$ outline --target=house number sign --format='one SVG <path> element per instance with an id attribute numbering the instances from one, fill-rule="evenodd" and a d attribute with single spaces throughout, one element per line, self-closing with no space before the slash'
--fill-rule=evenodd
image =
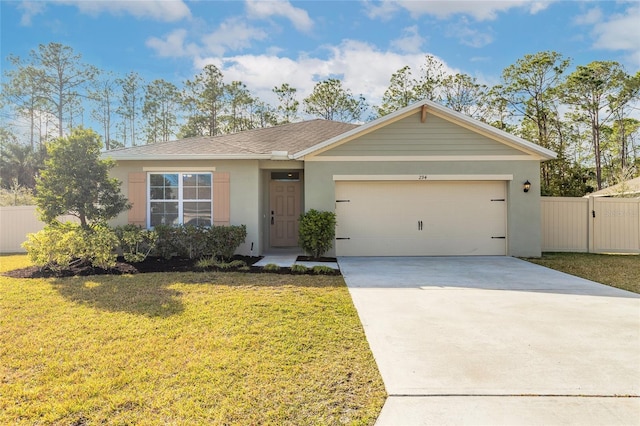
<path id="1" fill-rule="evenodd" d="M 428 175 L 418 175 L 417 181 L 418 180 L 428 180 Z"/>

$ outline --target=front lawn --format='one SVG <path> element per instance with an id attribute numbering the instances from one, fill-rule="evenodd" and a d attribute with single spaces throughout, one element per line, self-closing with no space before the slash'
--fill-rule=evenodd
<path id="1" fill-rule="evenodd" d="M 525 259 L 531 262 L 553 269 L 581 277 L 586 279 L 637 293 L 640 293 L 640 255 L 622 255 L 579 253 L 544 253 L 541 258 Z"/>
<path id="2" fill-rule="evenodd" d="M 98 276 L 55 279 L 16 279 L 0 276 L 0 424 L 214 424 L 324 424 L 373 424 L 385 400 L 386 393 L 343 278 L 327 276 L 225 273 L 151 273 L 125 276 Z M 1 256 L 0 272 L 27 266 L 27 256 Z"/>

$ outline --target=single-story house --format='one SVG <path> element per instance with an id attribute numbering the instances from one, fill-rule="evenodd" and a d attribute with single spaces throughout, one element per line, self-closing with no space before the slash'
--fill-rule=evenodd
<path id="1" fill-rule="evenodd" d="M 633 198 L 640 197 L 640 176 L 611 186 L 595 192 L 585 195 L 584 198 L 593 197 L 622 197 Z"/>
<path id="2" fill-rule="evenodd" d="M 200 223 L 246 225 L 248 236 L 238 253 L 260 255 L 274 248 L 297 246 L 298 215 L 311 209 L 335 212 L 337 216 L 336 239 L 331 255 L 349 256 L 484 255 L 539 256 L 541 252 L 539 162 L 555 158 L 556 153 L 430 101 L 422 101 L 363 125 L 349 124 L 318 119 L 212 137 L 199 137 L 109 151 L 104 155 L 117 161 L 111 175 L 123 181 L 123 191 L 134 207 L 114 220 L 114 224 L 134 223 L 148 228 L 158 224 Z"/>

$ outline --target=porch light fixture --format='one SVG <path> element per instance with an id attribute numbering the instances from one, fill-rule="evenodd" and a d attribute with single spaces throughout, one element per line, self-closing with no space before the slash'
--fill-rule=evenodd
<path id="1" fill-rule="evenodd" d="M 529 191 L 531 187 L 531 184 L 527 179 L 523 185 L 523 190 L 525 193 L 529 192 Z"/>

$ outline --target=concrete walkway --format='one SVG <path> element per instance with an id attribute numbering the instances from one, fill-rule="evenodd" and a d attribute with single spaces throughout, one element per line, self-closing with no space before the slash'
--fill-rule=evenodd
<path id="1" fill-rule="evenodd" d="M 323 262 L 301 261 L 297 261 L 298 256 L 304 255 L 305 254 L 297 249 L 284 248 L 286 249 L 273 249 L 269 252 L 261 259 L 252 266 L 264 267 L 268 264 L 275 264 L 281 267 L 290 267 L 295 264 L 299 264 L 307 267 L 308 268 L 312 268 L 315 266 L 326 266 L 336 270 L 339 269 L 337 262 Z"/>
<path id="2" fill-rule="evenodd" d="M 589 425 L 640 424 L 640 295 L 612 288 L 508 257 L 350 258 L 337 259 L 362 322 L 389 396 L 376 425 L 473 424 L 507 425 L 562 424 Z"/>

